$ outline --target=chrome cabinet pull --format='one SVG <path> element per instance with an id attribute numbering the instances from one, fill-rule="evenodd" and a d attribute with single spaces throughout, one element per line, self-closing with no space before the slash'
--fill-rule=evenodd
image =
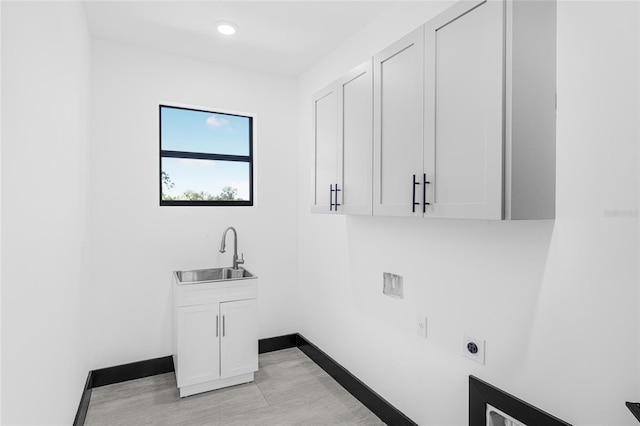
<path id="1" fill-rule="evenodd" d="M 222 333 L 222 337 L 225 337 L 226 333 L 225 321 L 225 317 L 223 314 L 222 319 L 222 326 L 223 330 Z"/>
<path id="2" fill-rule="evenodd" d="M 219 335 L 219 317 L 220 316 L 216 315 L 216 337 L 220 336 Z"/>
<path id="3" fill-rule="evenodd" d="M 341 205 L 341 204 L 338 203 L 338 192 L 342 190 L 338 189 L 338 185 L 336 182 L 335 187 L 335 202 L 334 207 L 335 205 L 335 211 L 337 211 L 337 207 Z"/>

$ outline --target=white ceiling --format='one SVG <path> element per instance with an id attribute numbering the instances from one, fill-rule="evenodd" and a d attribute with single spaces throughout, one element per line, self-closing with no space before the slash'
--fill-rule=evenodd
<path id="1" fill-rule="evenodd" d="M 84 3 L 91 34 L 96 37 L 115 40 L 153 49 L 269 72 L 293 76 L 299 75 L 339 45 L 347 38 L 386 10 L 394 1 L 191 1 L 187 0 L 165 1 L 95 1 L 89 0 Z M 238 34 L 230 37 L 217 34 L 215 23 L 221 20 L 230 20 L 239 26 Z"/>

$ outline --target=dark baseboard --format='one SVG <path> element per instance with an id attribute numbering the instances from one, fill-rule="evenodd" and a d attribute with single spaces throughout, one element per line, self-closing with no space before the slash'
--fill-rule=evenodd
<path id="1" fill-rule="evenodd" d="M 295 347 L 297 346 L 297 334 L 291 334 L 269 338 L 261 339 L 259 341 L 259 354 L 280 350 Z"/>
<path id="2" fill-rule="evenodd" d="M 307 340 L 302 335 L 297 334 L 297 347 L 318 365 L 351 394 L 384 422 L 390 425 L 418 425 L 401 412 L 325 353 Z"/>
<path id="3" fill-rule="evenodd" d="M 173 359 L 172 355 L 163 357 L 126 364 L 117 366 L 93 370 L 93 379 L 92 388 L 94 388 L 116 383 L 172 372 L 174 371 Z"/>
<path id="4" fill-rule="evenodd" d="M 91 396 L 92 388 L 92 370 L 88 374 L 83 391 L 80 403 L 72 426 L 80 426 L 84 425 L 89 406 Z"/>
<path id="5" fill-rule="evenodd" d="M 321 350 L 299 334 L 291 334 L 259 340 L 259 353 L 265 353 L 289 348 L 297 347 L 331 376 L 350 393 L 384 422 L 391 425 L 417 425 L 415 423 Z M 98 387 L 175 371 L 172 356 L 158 358 L 90 371 L 73 426 L 83 426 L 87 412 L 91 395 L 91 389 Z"/>
<path id="6" fill-rule="evenodd" d="M 91 388 L 94 388 L 116 383 L 167 373 L 175 371 L 172 355 L 163 357 L 110 367 L 100 369 L 92 371 L 92 381 Z M 259 353 L 264 353 L 294 347 L 296 346 L 296 334 L 290 334 L 271 338 L 259 339 Z"/>

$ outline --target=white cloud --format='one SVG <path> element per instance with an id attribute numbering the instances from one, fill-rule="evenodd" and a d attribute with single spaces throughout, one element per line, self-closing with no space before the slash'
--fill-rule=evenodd
<path id="1" fill-rule="evenodd" d="M 211 115 L 211 116 L 207 118 L 206 123 L 214 127 L 218 127 L 227 126 L 229 123 L 229 121 L 223 118 L 219 117 L 215 115 Z"/>

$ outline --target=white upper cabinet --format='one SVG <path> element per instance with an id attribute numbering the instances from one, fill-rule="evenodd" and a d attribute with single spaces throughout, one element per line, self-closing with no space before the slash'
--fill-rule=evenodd
<path id="1" fill-rule="evenodd" d="M 424 163 L 429 189 L 426 195 L 429 205 L 424 216 L 439 217 L 489 219 L 502 219 L 503 145 L 503 90 L 504 74 L 503 55 L 504 25 L 503 1 L 465 2 L 456 4 L 425 25 L 425 141 Z"/>
<path id="2" fill-rule="evenodd" d="M 338 178 L 338 190 L 334 197 L 338 204 L 338 211 L 352 215 L 372 215 L 372 130 L 373 108 L 372 63 L 370 59 L 339 79 L 337 84 L 338 94 L 338 128 L 339 132 L 338 143 L 338 176 L 342 176 L 341 185 Z"/>
<path id="3" fill-rule="evenodd" d="M 372 64 L 368 60 L 316 94 L 313 99 L 314 143 L 315 157 L 313 185 L 312 213 L 342 213 L 354 215 L 372 215 L 371 189 L 372 159 Z"/>
<path id="4" fill-rule="evenodd" d="M 479 219 L 553 219 L 555 215 L 555 108 L 556 86 L 556 2 L 533 0 L 470 0 L 459 2 L 373 57 L 372 73 L 363 65 L 314 97 L 315 149 L 314 211 L 336 211 L 348 214 L 368 214 L 372 209 L 373 215 Z M 373 121 L 369 123 L 367 88 L 373 74 Z M 372 169 L 367 145 L 373 132 Z M 320 145 L 332 137 L 336 142 L 326 147 Z M 372 179 L 370 187 L 364 175 Z"/>
<path id="5" fill-rule="evenodd" d="M 504 219 L 555 219 L 556 154 L 556 1 L 520 1 L 506 2 L 506 40 L 505 61 L 507 72 L 505 83 L 505 172 Z"/>
<path id="6" fill-rule="evenodd" d="M 421 183 L 423 179 L 423 100 L 424 36 L 423 28 L 421 27 L 374 56 L 374 98 L 373 211 L 374 215 L 384 215 L 401 216 L 422 215 L 422 207 Z M 414 198 L 419 205 L 410 205 Z M 421 185 L 414 184 L 413 175 Z"/>
<path id="7" fill-rule="evenodd" d="M 333 189 L 339 178 L 338 173 L 338 148 L 337 139 L 338 135 L 337 122 L 338 117 L 337 110 L 337 83 L 333 83 L 314 95 L 313 102 L 313 111 L 314 137 L 313 141 L 314 149 L 314 168 L 312 202 L 311 211 L 315 213 L 330 213 L 334 208 L 334 194 Z"/>
<path id="8" fill-rule="evenodd" d="M 427 23 L 425 29 L 425 168 L 431 182 L 426 217 L 489 219 L 553 219 L 555 215 L 555 142 L 556 52 L 556 2 L 529 0 L 514 1 L 487 0 L 458 3 Z"/>
<path id="9" fill-rule="evenodd" d="M 556 3 L 552 1 L 523 0 L 519 1 L 479 0 L 457 3 L 375 57 L 374 94 L 374 214 L 381 215 L 484 219 L 550 219 L 555 217 L 555 127 Z M 421 33 L 424 37 L 423 56 L 411 50 L 421 43 Z M 411 73 L 416 70 L 421 73 L 418 77 Z M 416 118 L 415 111 L 424 114 Z"/>

